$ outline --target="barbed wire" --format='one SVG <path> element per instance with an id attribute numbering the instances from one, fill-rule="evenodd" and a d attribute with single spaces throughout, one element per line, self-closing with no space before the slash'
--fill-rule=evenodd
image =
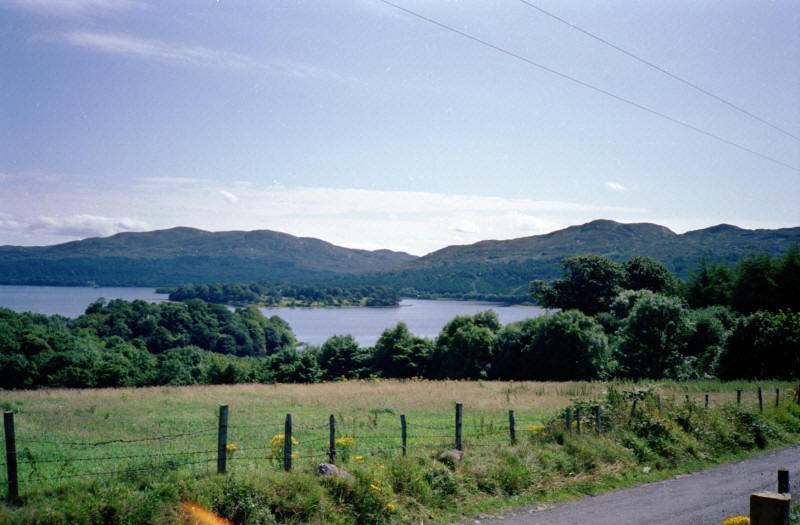
<path id="1" fill-rule="evenodd" d="M 119 443 L 123 444 L 154 441 L 194 436 L 217 431 L 217 428 L 209 429 L 192 432 L 177 434 L 173 434 L 150 437 L 131 439 L 114 439 L 92 442 L 77 442 L 61 441 L 41 440 L 21 438 L 17 437 L 17 441 L 23 443 L 51 444 L 56 445 L 78 446 L 93 447 Z"/>

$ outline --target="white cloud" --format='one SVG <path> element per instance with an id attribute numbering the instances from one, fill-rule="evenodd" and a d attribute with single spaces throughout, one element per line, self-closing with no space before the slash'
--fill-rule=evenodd
<path id="1" fill-rule="evenodd" d="M 621 192 L 629 191 L 628 190 L 629 188 L 619 183 L 611 181 L 607 182 L 606 183 L 606 187 L 614 191 Z"/>
<path id="2" fill-rule="evenodd" d="M 459 220 L 452 228 L 453 230 L 460 233 L 480 233 L 480 227 L 476 224 L 468 220 Z"/>
<path id="3" fill-rule="evenodd" d="M 60 236 L 72 238 L 79 237 L 106 236 L 125 231 L 144 231 L 149 228 L 146 222 L 126 217 L 116 218 L 84 214 L 76 214 L 62 217 L 40 216 L 31 220 L 18 220 L 0 221 L 0 225 L 5 229 L 14 229 L 23 231 L 27 233 L 51 236 Z"/>
<path id="4" fill-rule="evenodd" d="M 640 220 L 645 210 L 583 203 L 426 192 L 310 187 L 292 188 L 263 183 L 240 185 L 203 179 L 172 177 L 150 177 L 137 179 L 122 186 L 82 185 L 66 182 L 77 179 L 55 174 L 62 183 L 10 184 L 2 209 L 6 215 L 0 216 L 0 244 L 40 245 L 99 235 L 108 235 L 122 231 L 188 226 L 214 231 L 267 229 L 321 239 L 346 247 L 395 249 L 421 255 L 454 243 L 470 243 L 489 238 L 506 239 L 542 233 L 599 218 L 606 218 L 630 222 Z M 5 173 L 7 177 L 18 178 L 17 174 Z"/>
<path id="5" fill-rule="evenodd" d="M 219 192 L 224 198 L 228 203 L 233 204 L 238 202 L 239 200 L 237 196 L 230 192 L 225 190 L 219 190 Z"/>

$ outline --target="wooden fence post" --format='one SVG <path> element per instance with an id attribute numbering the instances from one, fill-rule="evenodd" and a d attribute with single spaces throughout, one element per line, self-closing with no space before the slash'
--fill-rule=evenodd
<path id="1" fill-rule="evenodd" d="M 292 470 L 292 419 L 291 414 L 286 414 L 284 437 L 284 470 L 288 472 Z"/>
<path id="2" fill-rule="evenodd" d="M 463 405 L 460 403 L 456 403 L 455 428 L 455 448 L 460 451 L 462 450 L 462 427 Z"/>
<path id="3" fill-rule="evenodd" d="M 577 406 L 575 410 L 575 414 L 576 428 L 578 434 L 582 433 L 581 432 L 581 411 L 579 406 Z"/>
<path id="4" fill-rule="evenodd" d="M 572 412 L 571 407 L 567 407 L 565 411 L 565 427 L 568 432 L 571 432 L 572 428 Z"/>
<path id="5" fill-rule="evenodd" d="M 19 500 L 18 487 L 17 461 L 16 456 L 15 433 L 13 412 L 7 411 L 4 414 L 4 422 L 6 453 L 7 479 L 8 487 L 8 502 L 15 503 Z"/>
<path id="6" fill-rule="evenodd" d="M 709 394 L 705 394 L 704 403 L 704 405 L 705 409 L 708 409 L 709 405 Z"/>
<path id="7" fill-rule="evenodd" d="M 742 391 L 741 389 L 737 389 L 736 391 L 737 395 L 737 405 L 740 405 L 741 403 L 741 397 Z"/>
<path id="8" fill-rule="evenodd" d="M 760 412 L 763 412 L 763 400 L 762 389 L 759 385 L 758 390 L 758 400 L 759 408 Z"/>
<path id="9" fill-rule="evenodd" d="M 628 417 L 632 418 L 634 416 L 637 406 L 637 399 L 634 399 L 633 402 L 630 413 L 630 416 Z"/>
<path id="10" fill-rule="evenodd" d="M 509 409 L 508 414 L 509 422 L 509 426 L 510 442 L 512 445 L 516 443 L 515 416 L 514 411 Z"/>
<path id="11" fill-rule="evenodd" d="M 789 471 L 785 469 L 778 469 L 778 488 L 777 492 L 782 493 L 790 493 L 790 484 Z"/>
<path id="12" fill-rule="evenodd" d="M 657 394 L 656 399 L 657 405 L 657 409 L 660 413 L 662 409 L 662 403 L 661 396 Z"/>
<path id="13" fill-rule="evenodd" d="M 336 424 L 335 417 L 332 413 L 329 417 L 329 462 L 333 464 L 336 458 Z"/>
<path id="14" fill-rule="evenodd" d="M 407 427 L 406 416 L 402 413 L 400 417 L 401 423 L 401 432 L 402 454 L 404 458 L 407 454 Z"/>
<path id="15" fill-rule="evenodd" d="M 780 389 L 776 387 L 775 392 L 776 396 L 775 400 L 775 404 L 776 408 L 779 406 L 780 396 Z"/>
<path id="16" fill-rule="evenodd" d="M 595 429 L 597 434 L 601 433 L 602 429 L 601 420 L 601 410 L 600 405 L 596 405 L 598 406 L 595 406 Z"/>
<path id="17" fill-rule="evenodd" d="M 224 474 L 226 471 L 227 447 L 228 412 L 228 405 L 219 405 L 218 432 L 218 446 L 217 469 L 218 474 Z"/>

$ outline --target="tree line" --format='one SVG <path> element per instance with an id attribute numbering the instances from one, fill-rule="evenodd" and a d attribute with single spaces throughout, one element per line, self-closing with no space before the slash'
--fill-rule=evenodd
<path id="1" fill-rule="evenodd" d="M 383 332 L 374 346 L 363 347 L 350 335 L 334 335 L 320 346 L 299 347 L 289 325 L 277 316 L 267 317 L 253 306 L 232 310 L 194 298 L 181 303 L 152 304 L 143 301 L 97 300 L 77 319 L 0 310 L 0 388 L 140 386 L 264 382 L 310 382 L 365 377 L 453 379 L 578 380 L 622 378 L 771 378 L 792 379 L 800 376 L 800 315 L 796 303 L 800 290 L 800 255 L 795 247 L 779 258 L 758 255 L 743 259 L 736 267 L 700 265 L 687 281 L 679 281 L 655 260 L 638 256 L 620 264 L 592 254 L 563 259 L 561 277 L 550 282 L 534 281 L 529 285 L 533 298 L 552 311 L 546 315 L 502 326 L 493 310 L 453 318 L 434 339 L 415 336 L 403 322 Z M 760 293 L 751 284 L 762 283 Z"/>
<path id="2" fill-rule="evenodd" d="M 169 293 L 169 299 L 173 301 L 185 301 L 191 299 L 199 299 L 212 303 L 237 305 L 256 304 L 266 306 L 364 306 L 371 307 L 398 306 L 401 297 L 393 288 L 382 286 L 361 286 L 349 287 L 313 285 L 297 286 L 281 284 L 254 283 L 223 283 L 191 285 L 185 285 L 174 288 L 161 288 L 156 291 Z"/>

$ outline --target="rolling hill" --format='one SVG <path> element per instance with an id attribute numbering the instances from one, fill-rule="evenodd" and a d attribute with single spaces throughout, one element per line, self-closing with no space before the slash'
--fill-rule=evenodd
<path id="1" fill-rule="evenodd" d="M 507 240 L 487 240 L 468 245 L 450 246 L 421 257 L 387 250 L 370 251 L 347 249 L 314 238 L 302 238 L 268 230 L 217 232 L 180 228 L 140 233 L 122 233 L 106 238 L 93 238 L 45 247 L 0 246 L 0 284 L 21 284 L 156 286 L 195 283 L 268 281 L 301 284 L 321 283 L 340 286 L 390 285 L 408 296 L 506 300 L 527 300 L 527 283 L 533 279 L 550 279 L 560 275 L 560 261 L 567 256 L 593 253 L 621 262 L 637 255 L 650 256 L 660 261 L 679 277 L 686 277 L 702 256 L 709 262 L 733 263 L 750 253 L 782 254 L 792 243 L 800 243 L 800 227 L 771 230 L 750 230 L 724 225 L 678 234 L 662 226 L 646 223 L 625 224 L 607 220 L 597 220 L 546 234 Z"/>

